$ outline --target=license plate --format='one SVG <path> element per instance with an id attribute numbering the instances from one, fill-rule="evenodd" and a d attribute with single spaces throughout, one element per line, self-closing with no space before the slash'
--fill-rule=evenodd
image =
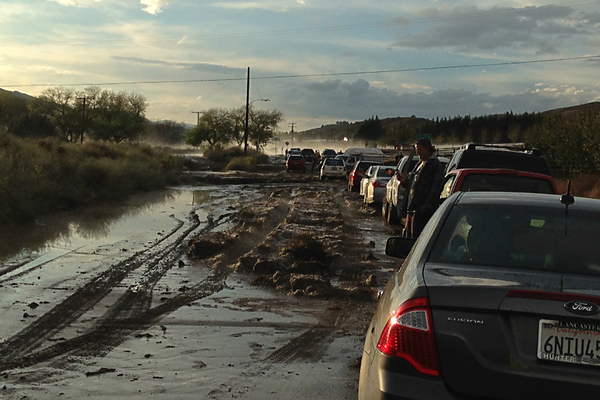
<path id="1" fill-rule="evenodd" d="M 544 319 L 539 321 L 539 326 L 537 358 L 543 360 L 555 361 L 578 364 L 582 364 L 600 366 L 600 325 L 581 323 L 575 323 Z"/>
<path id="2" fill-rule="evenodd" d="M 337 167 L 333 167 L 330 169 L 334 170 L 337 170 Z"/>

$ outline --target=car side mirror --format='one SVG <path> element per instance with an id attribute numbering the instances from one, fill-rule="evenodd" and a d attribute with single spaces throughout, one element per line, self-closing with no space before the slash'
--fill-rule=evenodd
<path id="1" fill-rule="evenodd" d="M 386 255 L 398 258 L 406 258 L 410 252 L 415 242 L 415 240 L 411 238 L 399 237 L 391 237 L 387 239 L 385 253 Z"/>

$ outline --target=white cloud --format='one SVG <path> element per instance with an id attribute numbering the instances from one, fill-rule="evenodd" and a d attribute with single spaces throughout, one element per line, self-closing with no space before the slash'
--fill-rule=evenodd
<path id="1" fill-rule="evenodd" d="M 169 1 L 165 0 L 140 0 L 141 4 L 146 6 L 145 10 L 144 11 L 149 13 L 155 15 L 161 12 L 162 12 L 162 8 L 167 7 L 165 6 L 169 5 Z"/>
<path id="2" fill-rule="evenodd" d="M 94 3 L 98 3 L 102 1 L 100 0 L 47 0 L 49 1 L 53 1 L 58 3 L 64 6 L 74 6 L 81 7 L 90 5 Z"/>
<path id="3" fill-rule="evenodd" d="M 223 1 L 211 4 L 215 7 L 243 10 L 250 9 L 259 9 L 277 12 L 286 12 L 291 9 L 295 9 L 301 6 L 307 6 L 306 1 L 302 0 L 292 1 L 287 0 L 283 2 L 276 0 L 262 0 L 258 1 Z"/>

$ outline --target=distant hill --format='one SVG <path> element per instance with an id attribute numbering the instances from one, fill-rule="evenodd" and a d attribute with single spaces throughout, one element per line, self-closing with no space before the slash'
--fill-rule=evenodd
<path id="1" fill-rule="evenodd" d="M 335 124 L 325 125 L 320 127 L 298 132 L 296 136 L 308 139 L 333 139 L 340 140 L 345 137 L 352 138 L 363 121 L 352 122 L 342 121 Z M 392 130 L 397 127 L 409 125 L 420 125 L 430 120 L 423 118 L 412 116 L 410 117 L 396 117 L 380 119 L 380 122 L 386 131 Z M 562 113 L 567 114 L 590 111 L 600 113 L 600 101 L 590 103 L 545 111 L 538 113 L 542 115 L 554 115 Z"/>
<path id="2" fill-rule="evenodd" d="M 573 106 L 562 108 L 541 112 L 540 114 L 545 115 L 554 115 L 563 113 L 564 114 L 570 114 L 582 112 L 590 112 L 600 113 L 600 102 L 591 102 L 593 103 L 582 104 L 584 105 Z"/>
<path id="3" fill-rule="evenodd" d="M 341 140 L 345 137 L 351 138 L 355 135 L 363 121 L 351 122 L 341 121 L 335 124 L 325 125 L 320 127 L 298 132 L 297 136 L 306 139 L 321 139 L 325 138 L 330 139 L 337 139 Z M 419 125 L 427 121 L 426 119 L 413 116 L 411 117 L 397 117 L 381 119 L 379 120 L 384 129 L 388 130 L 392 130 L 396 127 L 410 125 Z"/>
<path id="4" fill-rule="evenodd" d="M 8 91 L 0 88 L 0 94 L 3 94 L 12 95 L 17 98 L 21 99 L 26 100 L 34 99 L 34 97 L 17 91 Z"/>

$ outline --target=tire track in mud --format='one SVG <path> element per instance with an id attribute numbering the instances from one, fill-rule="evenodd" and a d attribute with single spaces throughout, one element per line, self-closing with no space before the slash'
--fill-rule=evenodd
<path id="1" fill-rule="evenodd" d="M 34 350 L 56 333 L 73 322 L 84 314 L 111 292 L 112 288 L 126 278 L 128 274 L 150 260 L 156 260 L 175 250 L 189 234 L 199 227 L 200 222 L 193 212 L 190 217 L 192 221 L 190 227 L 180 234 L 176 240 L 164 249 L 155 250 L 158 246 L 177 233 L 184 225 L 184 221 L 178 221 L 177 225 L 169 234 L 165 235 L 150 248 L 137 252 L 127 259 L 112 266 L 91 280 L 62 302 L 19 332 L 3 342 L 0 346 L 0 369 L 6 369 L 7 366 L 16 364 L 12 361 L 19 359 L 25 354 Z"/>
<path id="2" fill-rule="evenodd" d="M 218 292 L 225 287 L 225 280 L 232 270 L 226 266 L 217 267 L 211 276 L 156 307 L 151 309 L 152 293 L 154 286 L 175 263 L 180 256 L 181 244 L 200 224 L 197 215 L 192 214 L 193 224 L 178 236 L 176 240 L 164 248 L 149 254 L 147 249 L 117 264 L 88 283 L 64 301 L 17 334 L 5 341 L 0 347 L 0 371 L 20 367 L 27 367 L 65 355 L 102 356 L 137 332 L 155 325 L 163 316 L 194 301 Z M 125 292 L 99 319 L 89 331 L 77 337 L 54 344 L 37 352 L 32 352 L 54 334 L 73 322 L 105 297 L 114 286 L 126 278 L 128 274 L 146 262 L 149 264 L 142 278 Z M 281 220 L 276 220 L 274 226 L 270 227 L 256 243 L 247 243 L 229 253 L 243 255 L 262 240 Z M 198 235 L 213 230 L 224 219 L 239 215 L 240 212 L 224 214 L 217 219 L 209 219 L 209 224 Z"/>

